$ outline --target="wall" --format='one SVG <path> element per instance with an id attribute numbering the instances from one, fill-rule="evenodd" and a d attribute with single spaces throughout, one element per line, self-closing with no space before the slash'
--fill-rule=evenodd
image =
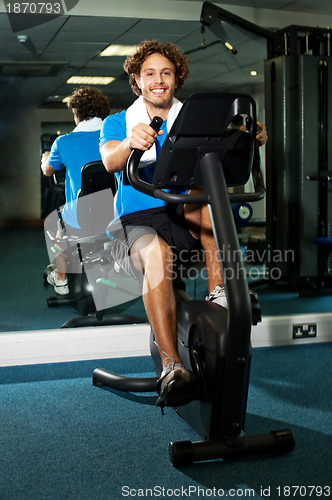
<path id="1" fill-rule="evenodd" d="M 0 224 L 4 225 L 13 224 L 37 224 L 40 218 L 40 147 L 41 121 L 69 121 L 73 122 L 71 112 L 67 110 L 52 110 L 38 109 L 31 104 L 27 106 L 24 101 L 24 95 L 12 92 L 14 99 L 10 101 L 10 105 L 2 104 L 0 124 Z"/>

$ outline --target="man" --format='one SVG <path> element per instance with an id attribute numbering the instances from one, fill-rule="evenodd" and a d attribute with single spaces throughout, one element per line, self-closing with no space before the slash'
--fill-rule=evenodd
<path id="1" fill-rule="evenodd" d="M 53 144 L 50 152 L 46 152 L 42 155 L 41 168 L 44 175 L 51 176 L 64 167 L 66 168 L 65 190 L 66 196 L 66 204 L 63 209 L 62 218 L 69 234 L 80 234 L 81 230 L 77 219 L 76 206 L 77 196 L 81 186 L 81 168 L 90 161 L 97 161 L 101 159 L 99 148 L 100 129 L 103 121 L 110 113 L 110 107 L 108 99 L 100 90 L 85 86 L 75 90 L 67 102 L 67 107 L 72 110 L 76 128 L 70 133 L 58 137 Z M 48 274 L 47 281 L 54 286 L 55 293 L 66 296 L 69 292 L 65 261 L 59 253 L 57 257 L 57 269 Z M 56 238 L 63 238 L 63 228 L 59 227 Z"/>
<path id="2" fill-rule="evenodd" d="M 176 327 L 176 306 L 171 278 L 174 255 L 184 250 L 194 250 L 202 246 L 205 252 L 209 294 L 208 299 L 226 307 L 226 297 L 208 209 L 206 205 L 167 206 L 164 202 L 135 191 L 129 184 L 125 171 L 127 161 L 133 149 L 139 149 L 145 152 L 140 173 L 141 180 L 151 180 L 156 159 L 166 136 L 182 104 L 173 96 L 181 89 L 189 73 L 188 69 L 189 61 L 173 44 L 149 41 L 140 43 L 135 54 L 127 59 L 124 66 L 134 93 L 140 97 L 126 111 L 109 117 L 105 120 L 101 135 L 101 151 L 102 159 L 107 170 L 116 173 L 119 183 L 117 203 L 117 211 L 126 235 L 126 241 L 134 270 L 141 270 L 143 274 L 143 300 L 147 315 L 156 339 L 163 365 L 163 370 L 157 387 L 161 397 L 167 393 L 169 383 L 174 380 L 173 388 L 190 379 L 191 375 L 183 366 L 177 352 Z M 165 121 L 157 134 L 148 124 L 155 115 L 160 117 Z M 257 138 L 260 145 L 266 142 L 266 128 L 262 126 Z M 110 225 L 108 230 L 111 239 L 118 234 L 115 223 Z"/>

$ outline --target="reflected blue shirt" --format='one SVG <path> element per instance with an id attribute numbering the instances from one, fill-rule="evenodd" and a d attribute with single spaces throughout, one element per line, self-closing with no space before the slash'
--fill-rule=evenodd
<path id="1" fill-rule="evenodd" d="M 80 228 L 77 219 L 76 205 L 78 192 L 81 188 L 81 170 L 84 165 L 90 162 L 101 160 L 99 146 L 100 130 L 92 131 L 72 132 L 59 137 L 55 141 L 52 146 L 48 161 L 52 168 L 56 170 L 61 170 L 65 165 L 66 169 L 65 189 L 66 201 L 62 215 L 64 221 L 73 228 Z"/>

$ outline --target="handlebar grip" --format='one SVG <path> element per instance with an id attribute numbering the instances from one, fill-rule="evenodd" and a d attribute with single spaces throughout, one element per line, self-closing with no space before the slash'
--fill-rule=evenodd
<path id="1" fill-rule="evenodd" d="M 155 189 L 152 185 L 140 180 L 138 176 L 138 169 L 139 163 L 144 151 L 139 149 L 134 149 L 128 161 L 127 168 L 127 174 L 130 184 L 137 190 L 154 197 L 154 193 Z M 155 116 L 149 124 L 155 132 L 158 132 L 163 122 L 162 118 Z"/>
<path id="2" fill-rule="evenodd" d="M 163 123 L 163 119 L 161 117 L 157 116 L 155 116 L 150 123 L 149 126 L 153 128 L 155 132 L 158 132 Z"/>

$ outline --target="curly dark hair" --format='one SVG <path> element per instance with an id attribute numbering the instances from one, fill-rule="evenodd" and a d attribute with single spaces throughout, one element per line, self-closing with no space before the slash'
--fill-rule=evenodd
<path id="1" fill-rule="evenodd" d="M 134 93 L 139 96 L 141 95 L 141 91 L 136 82 L 136 76 L 140 75 L 141 66 L 148 57 L 156 53 L 160 54 L 169 59 L 175 68 L 175 76 L 177 83 L 177 87 L 176 91 L 180 90 L 183 87 L 185 79 L 189 76 L 189 59 L 186 55 L 182 53 L 178 47 L 171 43 L 164 43 L 154 40 L 150 41 L 144 41 L 138 46 L 135 54 L 128 56 L 124 64 L 124 69 L 129 76 L 129 83 Z"/>
<path id="2" fill-rule="evenodd" d="M 88 120 L 94 117 L 98 117 L 104 120 L 110 113 L 110 106 L 108 98 L 98 89 L 87 86 L 83 86 L 75 90 L 67 102 L 68 108 L 73 110 L 79 121 Z"/>

